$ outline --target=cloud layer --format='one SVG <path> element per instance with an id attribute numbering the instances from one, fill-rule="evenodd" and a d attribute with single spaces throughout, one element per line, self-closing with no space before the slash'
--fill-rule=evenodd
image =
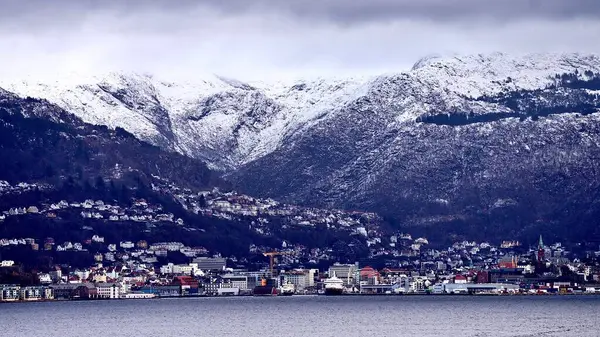
<path id="1" fill-rule="evenodd" d="M 501 21 L 512 21 L 526 19 L 549 19 L 600 18 L 600 2 L 595 0 L 412 0 L 231 0 L 72 0 L 2 0 L 4 11 L 0 12 L 0 19 L 13 20 L 31 14 L 35 16 L 46 13 L 58 21 L 62 19 L 56 14 L 62 14 L 76 20 L 84 16 L 100 12 L 105 12 L 120 15 L 128 15 L 149 11 L 173 12 L 180 13 L 198 8 L 212 8 L 225 15 L 276 13 L 304 19 L 308 21 L 320 20 L 346 24 L 355 24 L 404 19 L 446 21 L 480 20 Z"/>
<path id="2" fill-rule="evenodd" d="M 600 47 L 596 42 L 600 33 L 600 1 L 594 0 L 274 0 L 126 0 L 26 0 L 0 0 L 0 64 L 10 65 L 0 68 L 0 76 L 21 76 L 25 71 L 40 76 L 56 71 L 96 72 L 123 69 L 149 72 L 172 77 L 196 77 L 206 73 L 216 73 L 246 79 L 275 78 L 289 76 L 339 75 L 371 73 L 406 69 L 421 56 L 432 53 L 456 52 L 460 53 L 565 51 L 600 52 Z"/>

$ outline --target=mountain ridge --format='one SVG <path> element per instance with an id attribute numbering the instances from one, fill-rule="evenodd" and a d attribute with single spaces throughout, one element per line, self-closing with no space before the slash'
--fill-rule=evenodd
<path id="1" fill-rule="evenodd" d="M 310 127 L 350 105 L 373 100 L 372 108 L 392 102 L 399 122 L 409 122 L 419 117 L 418 111 L 429 111 L 442 106 L 463 108 L 471 105 L 480 110 L 493 110 L 490 104 L 465 100 L 487 94 L 497 94 L 503 90 L 531 89 L 550 84 L 552 75 L 581 70 L 600 71 L 600 57 L 593 55 L 567 54 L 534 54 L 514 57 L 505 53 L 440 58 L 436 57 L 418 61 L 411 71 L 361 78 L 313 79 L 273 83 L 243 82 L 212 75 L 209 79 L 178 83 L 162 80 L 150 75 L 133 73 L 110 73 L 104 75 L 59 79 L 38 83 L 33 82 L 0 80 L 0 87 L 21 97 L 44 98 L 90 123 L 124 128 L 139 138 L 164 148 L 206 161 L 212 169 L 232 171 L 275 150 L 287 137 Z"/>

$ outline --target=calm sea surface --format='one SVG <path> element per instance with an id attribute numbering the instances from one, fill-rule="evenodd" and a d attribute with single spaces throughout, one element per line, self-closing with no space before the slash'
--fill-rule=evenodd
<path id="1" fill-rule="evenodd" d="M 369 336 L 576 336 L 600 336 L 600 296 L 516 297 L 435 297 L 427 296 L 393 297 L 341 297 L 295 296 L 294 297 L 262 298 L 243 297 L 231 298 L 170 299 L 113 301 L 0 304 L 0 336 L 54 337 L 109 336 L 113 337 L 128 336 L 162 337 L 175 336 L 236 336 L 285 337 L 334 336 L 338 337 Z"/>

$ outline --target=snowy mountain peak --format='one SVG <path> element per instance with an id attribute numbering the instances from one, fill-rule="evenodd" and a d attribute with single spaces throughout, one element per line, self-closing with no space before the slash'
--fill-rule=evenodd
<path id="1" fill-rule="evenodd" d="M 512 54 L 500 52 L 486 54 L 474 54 L 464 55 L 456 54 L 446 55 L 436 54 L 425 57 L 418 61 L 413 67 L 412 71 L 417 71 L 424 68 L 431 67 L 437 68 L 446 67 L 461 69 L 479 70 L 483 67 L 488 67 L 492 70 L 506 68 L 512 66 L 518 70 L 526 68 L 531 68 L 537 70 L 551 69 L 560 66 L 580 67 L 584 68 L 597 65 L 600 60 L 600 56 L 592 54 L 570 53 L 542 53 Z"/>
<path id="2" fill-rule="evenodd" d="M 442 60 L 444 57 L 440 54 L 435 53 L 437 54 L 431 54 L 424 57 L 423 57 L 416 62 L 411 69 L 411 71 L 413 71 L 429 66 L 434 62 Z"/>
<path id="3" fill-rule="evenodd" d="M 418 79 L 467 97 L 478 97 L 484 95 L 493 95 L 506 90 L 524 89 L 531 90 L 544 87 L 552 83 L 556 74 L 591 71 L 596 72 L 600 71 L 600 58 L 596 55 L 587 55 L 575 53 L 554 53 L 514 55 L 503 53 L 491 53 L 493 54 L 457 55 L 450 57 L 438 57 L 428 58 L 418 64 L 410 73 Z"/>
<path id="4" fill-rule="evenodd" d="M 270 153 L 291 137 L 301 135 L 303 131 L 324 123 L 340 114 L 346 114 L 349 108 L 392 118 L 395 123 L 413 123 L 417 117 L 431 111 L 458 110 L 495 111 L 499 109 L 497 105 L 474 101 L 479 97 L 520 89 L 530 90 L 543 88 L 552 83 L 556 74 L 591 71 L 595 73 L 600 72 L 600 58 L 595 55 L 571 54 L 539 54 L 513 55 L 502 53 L 482 55 L 430 55 L 416 62 L 411 71 L 364 78 L 324 78 L 268 83 L 248 83 L 216 75 L 205 75 L 192 81 L 182 82 L 165 80 L 152 75 L 132 72 L 113 72 L 95 75 L 64 74 L 47 80 L 25 79 L 16 81 L 0 80 L 0 87 L 19 96 L 45 99 L 78 116 L 86 122 L 124 128 L 143 140 L 207 161 L 212 168 L 230 170 Z"/>

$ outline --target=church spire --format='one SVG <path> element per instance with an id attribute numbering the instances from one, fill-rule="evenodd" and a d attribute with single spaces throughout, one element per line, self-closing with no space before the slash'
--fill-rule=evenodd
<path id="1" fill-rule="evenodd" d="M 544 261 L 545 259 L 545 253 L 544 244 L 542 238 L 542 236 L 540 235 L 538 244 L 537 261 L 540 263 Z"/>

